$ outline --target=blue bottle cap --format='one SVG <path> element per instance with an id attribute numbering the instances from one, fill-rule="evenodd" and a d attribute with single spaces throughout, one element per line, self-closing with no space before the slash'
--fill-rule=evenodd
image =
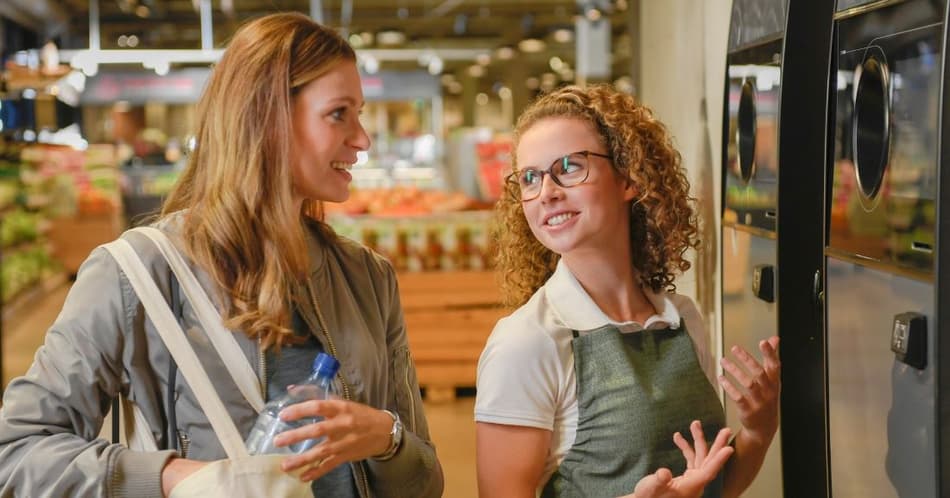
<path id="1" fill-rule="evenodd" d="M 334 377 L 339 369 L 340 364 L 338 360 L 331 355 L 321 352 L 314 359 L 312 367 L 312 371 L 322 377 Z"/>

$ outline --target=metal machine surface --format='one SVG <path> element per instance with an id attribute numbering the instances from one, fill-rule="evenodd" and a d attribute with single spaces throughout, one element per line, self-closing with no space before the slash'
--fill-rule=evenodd
<path id="1" fill-rule="evenodd" d="M 787 0 L 735 0 L 732 11 L 724 104 L 723 143 L 722 284 L 722 341 L 724 352 L 734 345 L 741 346 L 758 355 L 758 341 L 777 334 L 776 242 L 779 105 L 783 35 Z M 753 498 L 782 496 L 782 483 L 780 438 L 776 435 L 760 474 L 743 496 Z M 733 403 L 726 401 L 727 424 L 735 430 L 741 427 Z"/>
<path id="2" fill-rule="evenodd" d="M 832 497 L 933 497 L 946 495 L 940 492 L 938 397 L 938 342 L 936 253 L 941 136 L 940 116 L 943 103 L 946 10 L 943 2 L 926 0 L 872 3 L 838 0 L 832 52 L 836 59 L 831 75 L 832 99 L 828 148 L 833 161 L 826 203 L 825 292 L 827 349 L 829 472 Z M 907 325 L 901 321 L 908 315 L 918 318 L 912 339 L 920 354 L 916 361 L 906 354 Z"/>

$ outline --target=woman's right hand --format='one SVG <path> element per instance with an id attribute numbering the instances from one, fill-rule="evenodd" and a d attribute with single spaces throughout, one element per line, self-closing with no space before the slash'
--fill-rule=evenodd
<path id="1" fill-rule="evenodd" d="M 181 458 L 172 458 L 165 466 L 162 470 L 161 479 L 163 496 L 168 497 L 175 486 L 180 482 L 209 463 L 209 462 L 200 461 Z"/>
<path id="2" fill-rule="evenodd" d="M 697 498 L 701 496 L 707 484 L 713 481 L 735 450 L 727 444 L 732 433 L 729 428 L 723 428 L 718 434 L 712 446 L 707 449 L 705 438 L 700 422 L 695 420 L 690 426 L 694 442 L 693 448 L 678 431 L 674 436 L 674 443 L 681 449 L 687 464 L 686 470 L 681 476 L 673 477 L 671 472 L 664 467 L 647 476 L 638 481 L 633 494 L 621 498 Z"/>

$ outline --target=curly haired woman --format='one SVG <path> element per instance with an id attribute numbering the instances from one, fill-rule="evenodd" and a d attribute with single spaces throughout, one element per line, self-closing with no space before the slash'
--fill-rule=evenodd
<path id="1" fill-rule="evenodd" d="M 481 496 L 531 497 L 535 496 L 662 497 L 737 496 L 754 479 L 777 427 L 779 377 L 778 338 L 760 342 L 762 363 L 740 348 L 733 348 L 733 359 L 722 359 L 725 374 L 716 378 L 714 362 L 700 315 L 691 299 L 675 293 L 674 277 L 690 267 L 684 253 L 700 244 L 686 176 L 667 131 L 650 110 L 606 85 L 586 88 L 566 87 L 541 97 L 522 114 L 516 126 L 514 169 L 498 207 L 499 266 L 506 302 L 519 309 L 498 322 L 479 360 L 476 404 L 478 481 Z M 714 387 L 716 380 L 738 406 L 742 427 L 730 445 L 722 407 Z"/>

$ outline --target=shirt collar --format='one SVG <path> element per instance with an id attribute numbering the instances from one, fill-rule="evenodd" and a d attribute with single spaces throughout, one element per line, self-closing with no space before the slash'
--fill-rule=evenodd
<path id="1" fill-rule="evenodd" d="M 576 279 L 564 262 L 560 260 L 557 264 L 555 271 L 545 284 L 545 291 L 551 307 L 564 326 L 576 331 L 589 331 L 608 325 L 616 326 L 621 332 L 632 332 L 645 329 L 668 328 L 677 329 L 680 325 L 680 314 L 667 294 L 657 294 L 648 289 L 643 290 L 657 312 L 642 324 L 637 322 L 617 322 L 610 319 L 596 304 Z"/>

